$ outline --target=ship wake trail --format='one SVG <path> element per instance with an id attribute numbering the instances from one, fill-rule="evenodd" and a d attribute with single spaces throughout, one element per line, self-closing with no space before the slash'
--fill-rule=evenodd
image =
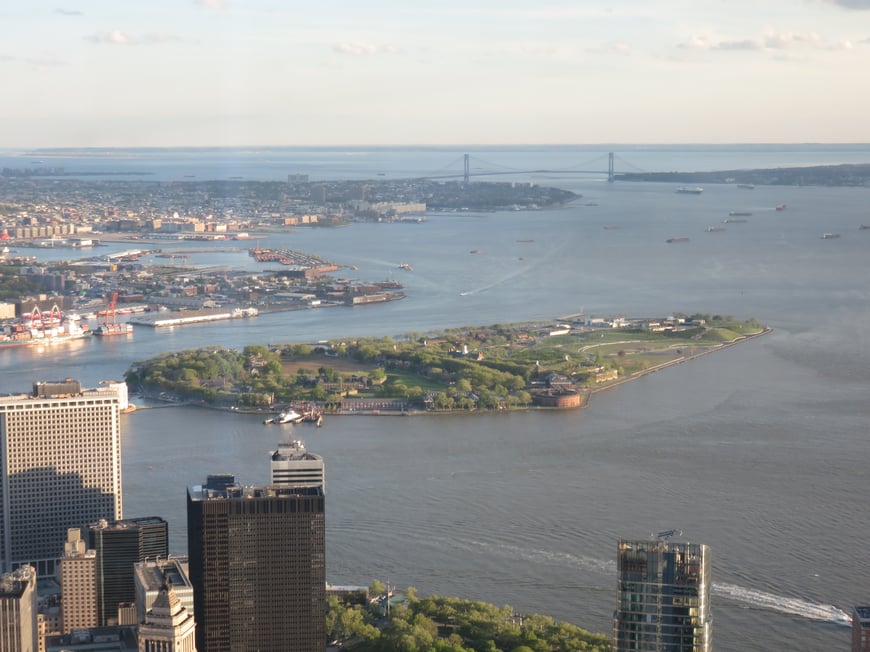
<path id="1" fill-rule="evenodd" d="M 730 584 L 713 583 L 712 592 L 714 596 L 725 598 L 742 603 L 750 607 L 770 610 L 801 617 L 812 620 L 835 623 L 846 626 L 851 626 L 851 619 L 850 615 L 833 605 L 822 604 L 796 598 L 792 598 Z"/>
<path id="2" fill-rule="evenodd" d="M 715 597 L 743 604 L 750 608 L 764 609 L 816 621 L 825 622 L 851 627 L 851 615 L 833 605 L 818 603 L 797 598 L 792 598 L 754 589 L 726 583 L 713 583 L 712 593 Z M 550 564 L 558 564 L 581 571 L 593 572 L 615 577 L 616 565 L 614 561 L 606 561 L 582 555 L 565 553 L 515 545 L 469 539 L 465 540 L 460 539 L 453 542 L 464 547 L 482 549 L 492 555 L 524 560 L 531 563 Z"/>

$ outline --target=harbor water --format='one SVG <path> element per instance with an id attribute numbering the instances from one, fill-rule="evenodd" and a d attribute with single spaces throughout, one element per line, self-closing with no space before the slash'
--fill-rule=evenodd
<path id="1" fill-rule="evenodd" d="M 216 344 L 227 346 L 431 332 L 446 327 L 586 315 L 665 316 L 676 311 L 755 317 L 774 328 L 773 333 L 595 395 L 583 411 L 405 417 L 330 417 L 322 427 L 263 425 L 261 417 L 160 404 L 122 417 L 124 516 L 161 515 L 169 521 L 172 552 L 186 553 L 185 489 L 215 472 L 232 472 L 245 484 L 268 481 L 268 453 L 282 436 L 300 438 L 325 460 L 327 479 L 327 576 L 333 584 L 367 584 L 375 578 L 432 592 L 513 605 L 518 611 L 546 613 L 598 632 L 609 632 L 615 597 L 615 542 L 673 528 L 712 548 L 714 636 L 719 651 L 848 649 L 851 606 L 870 602 L 870 565 L 863 550 L 870 533 L 870 511 L 863 498 L 870 445 L 870 338 L 868 334 L 870 250 L 870 190 L 858 188 L 708 186 L 700 195 L 676 194 L 672 184 L 607 183 L 601 176 L 518 172 L 508 179 L 561 186 L 584 195 L 575 203 L 553 210 L 431 215 L 415 224 L 356 224 L 340 229 L 302 229 L 268 236 L 268 246 L 303 250 L 351 267 L 358 278 L 401 280 L 408 298 L 386 304 L 263 314 L 256 318 L 155 330 L 138 326 L 134 335 L 0 351 L 0 392 L 26 391 L 34 381 L 75 376 L 88 385 L 120 377 L 132 363 L 160 353 Z M 263 179 L 304 172 L 334 178 L 434 169 L 462 153 L 401 149 L 351 155 L 335 150 L 279 150 L 231 158 L 233 174 Z M 700 148 L 627 151 L 624 156 L 642 169 L 707 169 L 869 161 L 870 148 Z M 155 178 L 218 175 L 228 164 L 215 153 L 156 151 L 125 157 L 123 165 L 152 170 Z M 549 153 L 561 164 L 583 162 L 602 152 L 503 148 L 483 155 L 514 169 L 542 169 Z M 223 265 L 256 271 L 270 268 L 223 244 L 186 258 L 189 266 Z M 72 257 L 71 251 L 28 250 L 44 260 Z M 69 155 L 64 168 L 93 165 L 94 157 Z M 730 211 L 752 212 L 744 223 L 723 223 Z M 121 243 L 90 252 L 96 254 L 129 248 Z"/>

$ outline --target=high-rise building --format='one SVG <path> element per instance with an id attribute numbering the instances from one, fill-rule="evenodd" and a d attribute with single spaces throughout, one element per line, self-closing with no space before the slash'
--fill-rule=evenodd
<path id="1" fill-rule="evenodd" d="M 148 611 L 163 588 L 167 584 L 171 585 L 175 594 L 190 614 L 194 613 L 193 587 L 189 579 L 189 567 L 187 557 L 170 557 L 166 559 L 148 560 L 134 565 L 135 589 L 135 602 L 137 613 L 137 622 L 143 622 Z"/>
<path id="2" fill-rule="evenodd" d="M 325 482 L 324 463 L 321 456 L 308 452 L 305 448 L 304 442 L 297 440 L 278 443 L 277 450 L 272 452 L 270 465 L 271 473 L 271 484 L 286 487 L 303 487 L 320 486 L 325 491 Z"/>
<path id="3" fill-rule="evenodd" d="M 188 611 L 176 595 L 171 585 L 167 582 L 163 586 L 138 629 L 139 652 L 196 652 L 195 631 L 195 623 L 193 613 Z"/>
<path id="4" fill-rule="evenodd" d="M 81 537 L 81 529 L 71 527 L 67 532 L 67 541 L 64 545 L 64 554 L 59 563 L 59 576 L 62 600 L 61 607 L 61 633 L 68 634 L 75 630 L 97 627 L 99 625 L 98 614 L 97 566 L 96 551 L 88 549 L 86 543 Z"/>
<path id="5" fill-rule="evenodd" d="M 121 462 L 119 419 L 119 398 L 117 392 L 105 389 L 82 390 L 78 380 L 34 384 L 32 394 L 0 397 L 0 555 L 0 572 L 23 564 L 34 565 L 40 576 L 55 574 L 55 565 L 62 551 L 67 529 L 100 519 L 116 520 L 122 517 Z"/>
<path id="6" fill-rule="evenodd" d="M 96 551 L 97 569 L 98 615 L 100 626 L 123 624 L 118 621 L 118 605 L 132 603 L 135 599 L 134 565 L 145 560 L 168 556 L 168 523 L 162 518 L 153 516 L 123 520 L 111 523 L 104 520 L 89 525 L 87 529 L 89 547 Z"/>
<path id="7" fill-rule="evenodd" d="M 197 649 L 201 652 L 232 652 L 246 650 L 265 652 L 312 652 L 325 650 L 325 526 L 324 495 L 321 487 L 244 487 L 234 483 L 232 476 L 210 476 L 206 485 L 189 488 L 187 501 L 190 578 L 194 588 L 195 617 L 197 624 Z"/>
<path id="8" fill-rule="evenodd" d="M 17 570 L 0 575 L 0 649 L 4 652 L 38 652 L 38 642 L 36 570 L 30 566 L 21 566 Z"/>
<path id="9" fill-rule="evenodd" d="M 712 618 L 710 606 L 711 571 L 710 551 L 707 545 L 675 542 L 660 539 L 645 541 L 619 541 L 617 555 L 617 605 L 614 617 L 614 652 L 636 651 L 709 652 L 712 648 Z"/>
<path id="10" fill-rule="evenodd" d="M 852 652 L 870 652 L 870 606 L 855 606 L 853 610 L 852 621 Z"/>

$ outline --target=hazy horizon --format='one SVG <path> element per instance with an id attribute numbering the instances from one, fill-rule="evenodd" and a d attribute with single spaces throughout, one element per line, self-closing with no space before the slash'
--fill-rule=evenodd
<path id="1" fill-rule="evenodd" d="M 428 6 L 381 0 L 363 6 L 339 0 L 304 5 L 266 0 L 156 0 L 147 4 L 86 0 L 38 1 L 1 8 L 0 70 L 4 80 L 4 101 L 0 107 L 0 148 L 261 147 L 349 147 L 458 144 L 667 143 L 870 143 L 870 126 L 863 116 L 870 92 L 860 81 L 870 64 L 870 0 L 769 0 L 765 2 L 701 0 L 550 2 L 480 0 L 472 4 L 451 0 Z"/>

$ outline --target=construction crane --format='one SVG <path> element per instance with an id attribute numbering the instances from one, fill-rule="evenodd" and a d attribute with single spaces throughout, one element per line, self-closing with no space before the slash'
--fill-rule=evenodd
<path id="1" fill-rule="evenodd" d="M 112 296 L 111 300 L 108 302 L 104 317 L 104 324 L 109 331 L 113 325 L 114 326 L 116 322 L 116 313 L 115 309 L 118 297 L 118 293 L 116 290 Z"/>

